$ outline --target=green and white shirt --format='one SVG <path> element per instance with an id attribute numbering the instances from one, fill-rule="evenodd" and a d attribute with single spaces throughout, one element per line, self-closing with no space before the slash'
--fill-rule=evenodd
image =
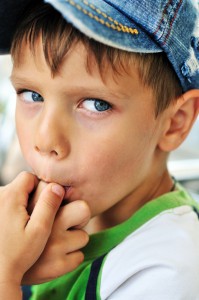
<path id="1" fill-rule="evenodd" d="M 195 300 L 199 299 L 199 221 L 197 213 L 198 205 L 184 189 L 178 185 L 178 190 L 166 194 L 147 203 L 125 222 L 107 230 L 91 235 L 89 243 L 84 249 L 85 261 L 74 271 L 50 282 L 36 286 L 31 287 L 32 296 L 30 300 L 84 300 L 107 299 L 120 300 L 124 299 L 149 300 Z"/>

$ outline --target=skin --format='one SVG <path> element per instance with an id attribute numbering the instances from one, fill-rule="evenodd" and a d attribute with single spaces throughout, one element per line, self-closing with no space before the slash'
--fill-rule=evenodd
<path id="1" fill-rule="evenodd" d="M 1 234 L 0 241 L 0 260 L 1 264 L 0 277 L 0 293 L 1 299 L 21 299 L 21 293 L 20 286 L 23 275 L 40 256 L 44 249 L 51 232 L 56 214 L 64 195 L 64 188 L 55 184 L 49 184 L 43 191 L 30 217 L 27 212 L 28 201 L 30 193 L 38 186 L 38 180 L 35 175 L 22 173 L 11 183 L 8 186 L 0 188 L 0 202 L 1 206 L 0 215 Z M 31 242 L 31 252 L 29 250 Z M 13 269 L 14 271 L 14 278 L 13 275 Z"/>
<path id="2" fill-rule="evenodd" d="M 0 214 L 0 224 L 1 228 L 0 245 L 0 260 L 1 264 L 0 275 L 0 298 L 3 299 L 15 300 L 22 299 L 21 284 L 34 282 L 38 283 L 52 279 L 71 271 L 77 267 L 83 260 L 83 255 L 79 249 L 87 244 L 88 238 L 86 233 L 79 229 L 70 230 L 71 227 L 82 227 L 89 220 L 89 211 L 85 202 L 81 201 L 74 202 L 62 208 L 60 206 L 65 194 L 64 188 L 56 183 L 45 184 L 40 182 L 36 176 L 30 173 L 22 172 L 8 185 L 0 188 L 0 203 L 1 207 Z M 33 200 L 34 204 L 30 213 L 30 198 L 34 192 Z"/>
<path id="3" fill-rule="evenodd" d="M 80 249 L 84 247 L 88 242 L 88 234 L 82 229 L 89 220 L 90 218 L 90 212 L 87 204 L 83 201 L 78 200 L 65 206 L 60 207 L 56 215 L 52 229 L 44 250 L 39 258 L 29 270 L 25 274 L 21 283 L 30 285 L 34 284 L 38 284 L 49 281 L 60 276 L 72 271 L 82 263 L 84 256 Z M 36 190 L 29 200 L 28 209 L 29 214 L 34 213 L 34 208 L 45 190 L 50 185 L 40 180 Z"/>
<path id="4" fill-rule="evenodd" d="M 154 97 L 152 91 L 140 83 L 136 70 L 132 70 L 130 74 L 124 74 L 115 77 L 112 70 L 108 68 L 104 78 L 102 78 L 96 65 L 94 62 L 90 73 L 85 66 L 87 55 L 84 45 L 78 44 L 68 53 L 58 73 L 53 77 L 43 55 L 40 39 L 38 41 L 35 57 L 24 43 L 20 64 L 13 67 L 12 82 L 17 93 L 16 118 L 17 131 L 22 151 L 25 158 L 35 174 L 42 180 L 46 182 L 56 182 L 61 185 L 69 187 L 66 196 L 68 203 L 81 199 L 85 200 L 89 205 L 93 219 L 89 232 L 95 232 L 122 222 L 131 216 L 134 211 L 153 198 L 170 190 L 172 182 L 166 168 L 166 160 L 167 154 L 160 149 L 159 142 L 165 129 L 168 110 L 155 120 L 154 113 Z M 98 111 L 95 107 L 96 99 L 102 99 L 103 111 Z M 108 102 L 108 108 L 104 108 Z"/>

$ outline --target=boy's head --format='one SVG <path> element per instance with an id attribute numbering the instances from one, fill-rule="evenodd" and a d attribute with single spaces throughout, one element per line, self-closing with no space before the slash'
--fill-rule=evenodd
<path id="1" fill-rule="evenodd" d="M 30 7 L 28 17 L 24 16 L 16 33 L 12 44 L 11 53 L 16 64 L 20 58 L 21 45 L 24 40 L 29 42 L 33 53 L 39 35 L 42 34 L 44 52 L 46 60 L 53 74 L 57 73 L 64 58 L 69 50 L 78 42 L 82 42 L 88 51 L 88 62 L 87 66 L 90 71 L 93 58 L 97 63 L 102 76 L 106 73 L 106 68 L 110 66 L 115 73 L 127 72 L 132 68 L 136 69 L 142 84 L 151 88 L 154 92 L 154 111 L 156 116 L 169 106 L 171 102 L 176 100 L 183 93 L 183 89 L 178 78 L 164 52 L 150 53 L 143 53 L 129 52 L 105 45 L 89 38 L 69 24 L 62 18 L 60 13 L 55 11 L 50 5 L 37 4 L 39 6 Z"/>
<path id="2" fill-rule="evenodd" d="M 67 187 L 67 197 L 69 201 L 80 199 L 87 200 L 94 216 L 106 212 L 108 217 L 114 218 L 112 224 L 120 222 L 145 202 L 158 195 L 168 191 L 171 186 L 171 180 L 166 169 L 166 161 L 167 153 L 178 146 L 187 135 L 198 112 L 199 100 L 198 83 L 199 69 L 197 43 L 197 12 L 192 1 L 128 1 L 85 1 L 50 1 L 74 26 L 69 25 L 51 6 L 38 1 L 38 5 L 25 12 L 16 32 L 12 45 L 11 51 L 14 62 L 12 80 L 18 95 L 16 117 L 19 137 L 24 155 L 36 174 L 45 181 L 55 181 Z M 188 24 L 182 23 L 188 18 Z"/>

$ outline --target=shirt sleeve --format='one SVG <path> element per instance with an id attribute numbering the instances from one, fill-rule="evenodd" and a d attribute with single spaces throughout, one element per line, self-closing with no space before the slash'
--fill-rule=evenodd
<path id="1" fill-rule="evenodd" d="M 183 206 L 162 213 L 144 225 L 128 237 L 108 254 L 102 271 L 100 292 L 101 299 L 116 300 L 127 299 L 146 300 L 195 300 L 199 299 L 199 222 L 197 216 L 189 206 Z"/>

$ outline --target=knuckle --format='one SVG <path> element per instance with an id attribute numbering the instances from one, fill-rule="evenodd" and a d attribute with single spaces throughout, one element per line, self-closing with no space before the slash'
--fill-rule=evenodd
<path id="1" fill-rule="evenodd" d="M 75 253 L 75 255 L 76 253 L 75 258 L 73 262 L 74 263 L 73 268 L 75 268 L 79 266 L 83 261 L 84 259 L 84 254 L 80 251 L 78 251 Z"/>
<path id="2" fill-rule="evenodd" d="M 62 253 L 63 251 L 63 240 L 62 243 L 56 242 L 57 243 L 53 243 L 48 240 L 47 246 L 46 246 L 45 250 L 45 254 L 47 257 L 51 257 L 55 258 L 59 257 L 59 253 Z M 61 252 L 60 250 L 61 248 Z"/>
<path id="3" fill-rule="evenodd" d="M 56 200 L 55 198 L 50 195 L 47 196 L 47 197 L 43 199 L 43 201 L 48 208 L 52 211 L 52 210 L 54 211 L 58 209 L 59 205 Z"/>
<path id="4" fill-rule="evenodd" d="M 18 192 L 14 193 L 12 188 L 9 183 L 9 185 L 5 186 L 0 188 L 0 196 L 1 206 L 1 210 L 4 206 L 5 207 L 15 206 L 16 202 L 14 201 L 13 200 L 17 198 Z"/>
<path id="5" fill-rule="evenodd" d="M 73 229 L 68 231 L 68 233 L 70 233 L 70 235 L 68 237 L 69 240 L 73 235 L 73 239 L 75 239 L 77 243 L 76 244 L 77 247 L 80 248 L 84 247 L 88 242 L 89 240 L 89 236 L 86 232 L 86 231 L 79 229 Z"/>
<path id="6" fill-rule="evenodd" d="M 52 185 L 50 184 L 47 189 L 44 189 L 42 194 L 44 198 L 44 200 L 48 206 L 54 210 L 54 209 L 58 209 L 61 203 L 61 198 L 57 195 L 55 195 L 52 191 Z"/>
<path id="7" fill-rule="evenodd" d="M 70 209 L 72 212 L 73 213 L 69 215 L 71 216 L 75 214 L 76 220 L 76 224 L 73 224 L 74 227 L 75 225 L 75 228 L 80 229 L 84 227 L 88 222 L 91 216 L 90 211 L 88 204 L 84 201 L 80 200 L 77 200 L 69 204 L 70 208 Z M 70 221 L 73 222 L 73 220 L 74 219 L 70 218 Z"/>
<path id="8" fill-rule="evenodd" d="M 19 174 L 19 176 L 25 177 L 29 175 L 30 173 L 26 171 L 21 171 Z"/>
<path id="9" fill-rule="evenodd" d="M 22 171 L 22 173 L 21 171 L 17 177 L 23 181 L 24 181 L 28 178 L 32 176 L 32 174 L 30 174 L 30 173 L 26 171 Z"/>
<path id="10" fill-rule="evenodd" d="M 67 255 L 62 262 L 62 268 L 63 274 L 70 272 L 77 268 L 84 260 L 84 255 L 80 250 L 73 252 Z"/>
<path id="11" fill-rule="evenodd" d="M 50 269 L 50 271 L 48 275 L 49 279 L 52 280 L 61 276 L 62 274 L 63 276 L 66 272 L 66 267 L 64 263 L 64 260 L 65 258 L 57 260 L 52 264 L 52 265 Z M 67 266 L 67 272 L 68 270 L 68 264 Z"/>
<path id="12" fill-rule="evenodd" d="M 82 222 L 86 222 L 85 223 L 90 219 L 91 215 L 90 210 L 88 204 L 84 201 L 79 201 L 79 208 L 78 208 L 81 214 L 82 218 Z"/>
<path id="13" fill-rule="evenodd" d="M 81 230 L 81 239 L 83 244 L 86 245 L 87 244 L 89 240 L 89 236 L 88 235 L 85 231 Z"/>
<path id="14" fill-rule="evenodd" d="M 25 191 L 31 191 L 33 188 L 35 184 L 36 180 L 36 176 L 31 173 L 30 173 L 26 171 L 22 171 L 11 183 L 12 189 L 16 192 L 21 193 L 21 189 L 23 189 Z"/>
<path id="15" fill-rule="evenodd" d="M 78 209 L 82 211 L 80 212 L 85 216 L 90 216 L 90 210 L 88 205 L 87 202 L 86 202 L 82 200 L 77 200 L 79 201 L 76 201 L 77 206 L 78 204 Z"/>
<path id="16" fill-rule="evenodd" d="M 66 255 L 65 255 L 61 258 L 58 260 L 56 260 L 52 266 L 49 276 L 51 280 L 61 276 L 67 273 L 72 271 L 78 267 L 83 261 L 84 260 L 84 256 L 82 252 L 81 251 L 77 251 Z"/>
<path id="17" fill-rule="evenodd" d="M 4 199 L 8 192 L 8 184 L 7 186 L 1 187 L 0 188 L 0 198 Z"/>
<path id="18" fill-rule="evenodd" d="M 44 221 L 42 222 L 35 222 L 33 227 L 32 225 L 32 233 L 33 235 L 38 237 L 39 236 L 47 236 L 48 234 L 49 229 L 48 228 L 47 224 L 45 223 L 48 223 Z"/>

